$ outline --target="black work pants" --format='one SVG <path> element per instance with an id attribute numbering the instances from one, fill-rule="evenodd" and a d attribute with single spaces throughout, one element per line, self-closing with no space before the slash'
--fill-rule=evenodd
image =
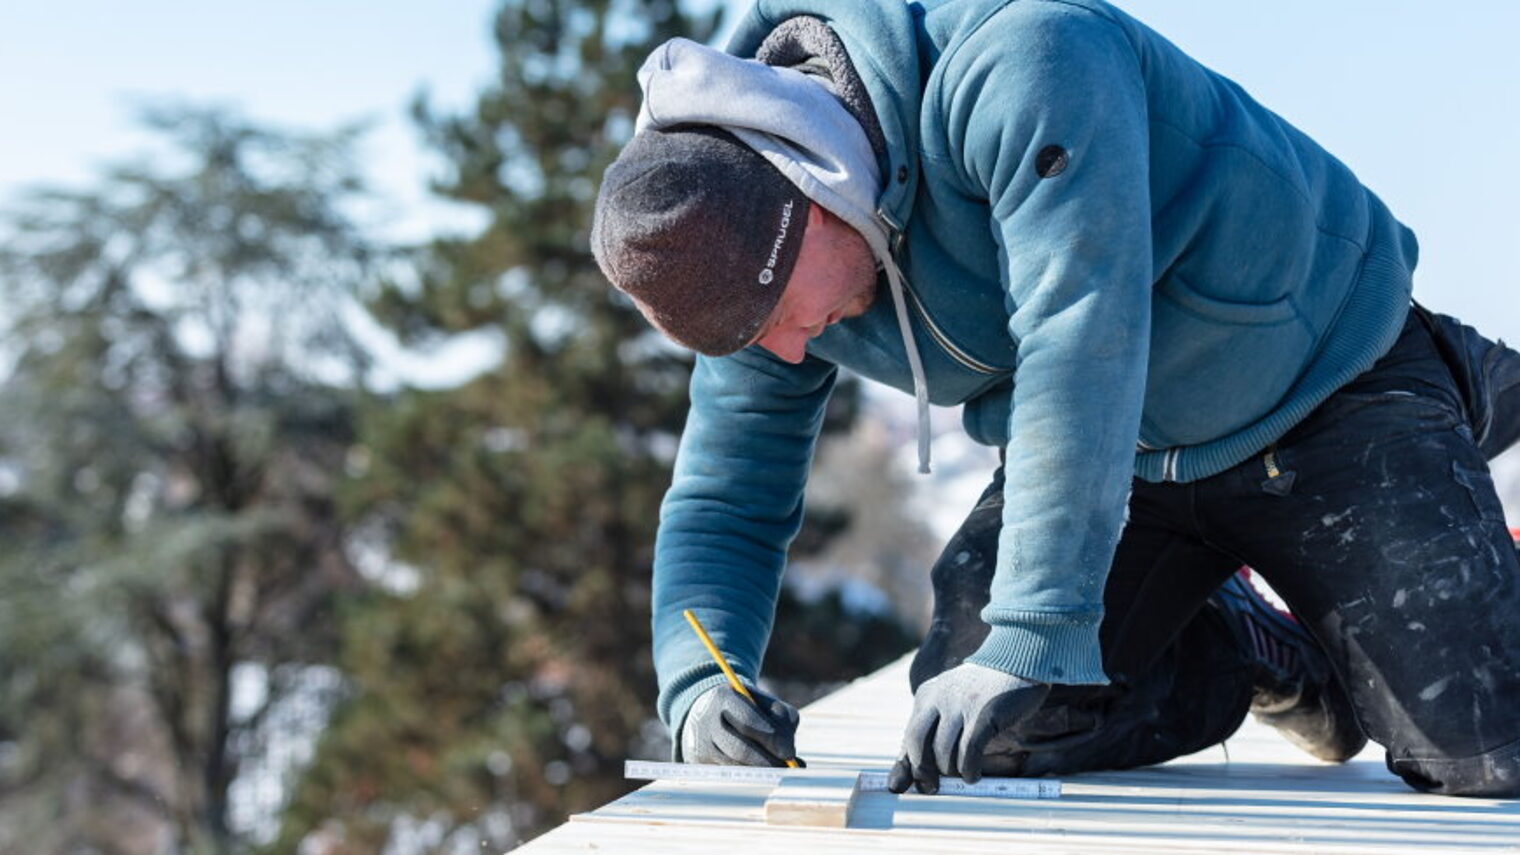
<path id="1" fill-rule="evenodd" d="M 1455 320 L 1414 307 L 1396 345 L 1371 369 L 1340 390 L 1272 448 L 1218 475 L 1187 484 L 1134 482 L 1127 523 L 1106 584 L 1101 643 L 1111 685 L 1056 687 L 1043 710 L 989 747 L 988 774 L 1057 774 L 1158 763 L 1218 743 L 1236 730 L 1250 704 L 1254 667 L 1207 597 L 1244 564 L 1263 575 L 1324 648 L 1368 736 L 1386 748 L 1388 767 L 1416 789 L 1450 794 L 1520 796 L 1520 566 L 1486 462 L 1520 437 L 1520 353 L 1489 341 Z M 1002 470 L 932 570 L 936 599 L 932 628 L 913 665 L 913 685 L 963 661 L 986 635 L 977 613 L 987 601 L 1002 511 Z"/>

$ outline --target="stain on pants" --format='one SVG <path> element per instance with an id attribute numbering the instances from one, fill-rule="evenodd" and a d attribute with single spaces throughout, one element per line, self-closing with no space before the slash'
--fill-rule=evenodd
<path id="1" fill-rule="evenodd" d="M 1520 566 L 1486 462 L 1520 438 L 1520 355 L 1449 318 L 1414 307 L 1397 343 L 1374 367 L 1339 391 L 1273 448 L 1218 475 L 1187 484 L 1134 483 L 1129 519 L 1105 587 L 1104 658 L 1112 686 L 1058 688 L 1040 714 L 989 747 L 988 773 L 1040 774 L 1147 765 L 1201 749 L 1228 736 L 1245 716 L 1250 700 L 1250 658 L 1203 605 L 1212 590 L 1241 564 L 1265 576 L 1324 647 L 1368 737 L 1386 747 L 1388 768 L 1418 790 L 1458 795 L 1520 797 Z M 934 569 L 935 620 L 911 672 L 915 685 L 970 656 L 987 632 L 975 614 L 986 603 L 1001 511 L 1001 471 Z"/>

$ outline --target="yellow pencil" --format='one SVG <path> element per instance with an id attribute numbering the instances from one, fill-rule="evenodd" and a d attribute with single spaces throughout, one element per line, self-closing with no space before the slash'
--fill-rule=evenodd
<path id="1" fill-rule="evenodd" d="M 731 687 L 745 698 L 759 710 L 759 703 L 739 679 L 693 612 L 689 608 L 683 611 L 684 616 L 721 670 L 727 679 Z M 791 768 L 799 768 L 799 763 L 794 759 L 786 759 L 785 764 Z"/>

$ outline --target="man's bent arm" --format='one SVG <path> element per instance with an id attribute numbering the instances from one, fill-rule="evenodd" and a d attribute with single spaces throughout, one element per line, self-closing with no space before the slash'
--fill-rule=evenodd
<path id="1" fill-rule="evenodd" d="M 1139 59 L 1121 30 L 1109 20 L 1083 8 L 1053 4 L 1014 4 L 995 16 L 955 54 L 942 92 L 948 124 L 946 145 L 962 166 L 967 183 L 989 199 L 1004 280 L 1013 307 L 1008 330 L 1019 346 L 1006 463 L 1004 520 L 990 602 L 981 615 L 993 629 L 970 661 L 1045 683 L 1105 683 L 1098 638 L 1104 585 L 1125 518 L 1146 378 L 1152 282 L 1147 111 Z"/>
<path id="2" fill-rule="evenodd" d="M 757 676 L 772 624 L 787 549 L 801 525 L 804 489 L 825 407 L 837 373 L 835 365 L 810 357 L 799 365 L 786 364 L 755 347 L 722 358 L 699 356 L 691 381 L 691 407 L 676 461 L 673 483 L 663 502 L 654 563 L 653 606 L 653 648 L 660 689 L 657 712 L 675 735 L 696 696 L 725 680 L 682 617 L 682 609 L 693 608 L 740 677 L 752 682 Z"/>

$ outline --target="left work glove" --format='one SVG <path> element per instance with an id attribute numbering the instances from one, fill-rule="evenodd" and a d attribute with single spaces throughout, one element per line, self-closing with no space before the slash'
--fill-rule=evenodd
<path id="1" fill-rule="evenodd" d="M 1038 683 L 981 665 L 965 662 L 921 684 L 915 695 L 914 707 L 904 739 L 903 754 L 890 771 L 888 786 L 892 792 L 903 793 L 913 783 L 921 793 L 937 794 L 941 775 L 959 776 L 969 783 L 980 781 L 983 752 L 994 734 L 1019 722 L 1037 710 L 1051 689 L 1048 684 Z"/>

